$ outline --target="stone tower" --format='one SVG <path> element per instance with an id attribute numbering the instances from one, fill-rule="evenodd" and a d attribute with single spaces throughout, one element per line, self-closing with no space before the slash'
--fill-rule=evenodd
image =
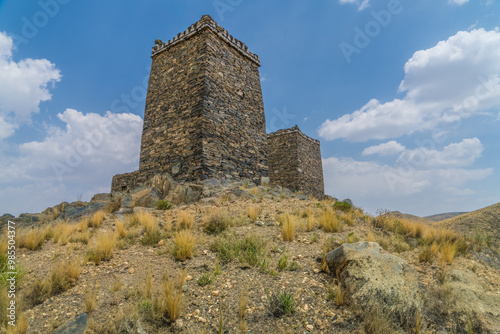
<path id="1" fill-rule="evenodd" d="M 260 61 L 258 56 L 250 52 L 245 44 L 231 36 L 210 17 L 206 15 L 168 42 L 156 41 L 152 51 L 152 64 L 148 87 L 141 145 L 139 171 L 115 175 L 111 187 L 111 191 L 124 191 L 146 183 L 157 174 L 168 173 L 177 181 L 198 181 L 210 178 L 227 179 L 249 179 L 259 182 L 261 178 L 269 175 L 271 184 L 285 187 L 321 198 L 324 194 L 322 166 L 319 141 L 306 136 L 296 127 L 265 135 L 265 119 L 259 73 Z"/>
<path id="2" fill-rule="evenodd" d="M 309 137 L 301 132 L 297 125 L 288 129 L 279 130 L 268 135 L 268 143 L 269 175 L 271 185 L 279 185 L 287 188 L 293 191 L 301 191 L 320 199 L 324 197 L 324 186 L 322 162 L 319 141 Z"/>
<path id="3" fill-rule="evenodd" d="M 201 19 L 166 43 L 157 40 L 152 52 L 152 64 L 147 93 L 140 157 L 140 172 L 148 174 L 167 172 L 173 175 L 175 179 L 182 181 L 192 181 L 215 177 L 227 179 L 249 178 L 257 179 L 268 174 L 267 165 L 265 119 L 259 73 L 260 60 L 258 56 L 250 52 L 245 44 L 231 36 L 208 15 L 204 15 Z"/>

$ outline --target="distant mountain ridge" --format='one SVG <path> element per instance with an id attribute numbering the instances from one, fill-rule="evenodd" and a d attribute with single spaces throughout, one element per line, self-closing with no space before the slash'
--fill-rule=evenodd
<path id="1" fill-rule="evenodd" d="M 454 217 L 468 213 L 469 212 L 447 212 L 449 213 L 444 213 L 436 214 L 428 216 L 423 217 L 423 218 L 437 222 L 452 218 Z"/>

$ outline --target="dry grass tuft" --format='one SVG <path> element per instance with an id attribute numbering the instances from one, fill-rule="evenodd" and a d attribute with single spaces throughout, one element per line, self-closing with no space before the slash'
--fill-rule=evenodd
<path id="1" fill-rule="evenodd" d="M 312 231 L 315 227 L 316 222 L 316 218 L 312 210 L 310 208 L 307 212 L 306 223 L 306 231 Z"/>
<path id="2" fill-rule="evenodd" d="M 165 276 L 163 280 L 161 293 L 159 297 L 155 299 L 155 308 L 159 313 L 167 318 L 172 322 L 173 322 L 179 318 L 182 308 L 182 295 L 183 287 L 186 275 L 186 271 L 184 270 L 179 273 L 177 280 Z"/>
<path id="3" fill-rule="evenodd" d="M 37 279 L 30 288 L 25 297 L 25 301 L 31 306 L 35 306 L 44 302 L 48 298 L 63 292 L 75 285 L 80 275 L 80 268 L 77 261 L 66 261 L 55 265 L 49 277 L 43 280 Z"/>
<path id="4" fill-rule="evenodd" d="M 63 245 L 67 244 L 71 235 L 75 230 L 76 225 L 72 225 L 66 222 L 59 221 L 54 225 L 53 230 L 53 238 L 54 242 Z"/>
<path id="5" fill-rule="evenodd" d="M 123 223 L 118 220 L 116 220 L 115 223 L 115 232 L 119 238 L 124 238 L 125 236 L 126 238 L 127 232 L 125 228 Z"/>
<path id="6" fill-rule="evenodd" d="M 152 281 L 152 274 L 149 268 L 146 274 L 145 285 L 145 295 L 147 299 L 151 298 Z"/>
<path id="7" fill-rule="evenodd" d="M 88 251 L 88 259 L 98 264 L 102 261 L 107 261 L 112 258 L 112 254 L 117 242 L 117 238 L 114 232 L 108 232 L 102 233 L 97 235 L 96 243 L 94 247 Z"/>
<path id="8" fill-rule="evenodd" d="M 259 188 L 258 187 L 254 187 L 250 189 L 250 193 L 254 195 L 256 195 L 258 192 Z"/>
<path id="9" fill-rule="evenodd" d="M 340 282 L 339 280 L 337 287 L 335 298 L 335 302 L 336 306 L 342 306 L 344 303 L 344 291 Z"/>
<path id="10" fill-rule="evenodd" d="M 105 211 L 101 210 L 96 212 L 91 216 L 91 217 L 89 221 L 91 227 L 99 227 L 104 220 L 106 216 L 106 215 Z"/>
<path id="11" fill-rule="evenodd" d="M 130 225 L 132 226 L 139 225 L 143 226 L 143 227 L 147 233 L 150 233 L 157 229 L 157 225 L 155 217 L 150 213 L 146 211 L 141 211 L 134 213 L 130 219 Z"/>
<path id="12" fill-rule="evenodd" d="M 295 237 L 296 221 L 296 220 L 295 216 L 289 214 L 285 214 L 282 218 L 282 237 L 284 241 L 293 241 Z"/>
<path id="13" fill-rule="evenodd" d="M 45 230 L 38 228 L 34 228 L 27 231 L 22 229 L 18 234 L 17 239 L 17 243 L 20 248 L 25 248 L 31 250 L 37 250 L 41 248 L 45 239 Z"/>
<path id="14" fill-rule="evenodd" d="M 247 207 L 246 211 L 247 215 L 250 219 L 251 222 L 255 222 L 258 218 L 259 214 L 259 210 L 257 206 L 253 205 L 251 205 Z"/>
<path id="15" fill-rule="evenodd" d="M 451 264 L 455 256 L 456 252 L 456 245 L 450 242 L 446 242 L 441 248 L 440 255 L 440 259 L 441 265 Z"/>
<path id="16" fill-rule="evenodd" d="M 328 207 L 322 211 L 322 213 L 319 218 L 319 226 L 324 230 L 327 232 L 339 232 L 340 230 L 340 224 L 332 208 Z"/>
<path id="17" fill-rule="evenodd" d="M 188 211 L 183 210 L 178 212 L 177 217 L 177 228 L 178 230 L 183 229 L 190 229 L 193 227 L 194 219 L 194 214 Z"/>
<path id="18" fill-rule="evenodd" d="M 231 224 L 231 218 L 227 212 L 214 211 L 205 218 L 203 219 L 204 231 L 208 234 L 214 235 L 219 234 L 226 230 Z"/>
<path id="19" fill-rule="evenodd" d="M 191 230 L 182 230 L 174 234 L 174 242 L 173 255 L 177 260 L 181 261 L 185 261 L 193 256 L 194 248 L 195 250 L 196 239 Z"/>
<path id="20" fill-rule="evenodd" d="M 77 225 L 77 228 L 79 232 L 86 232 L 89 225 L 90 225 L 90 221 L 89 217 L 85 217 L 81 219 Z"/>
<path id="21" fill-rule="evenodd" d="M 113 213 L 119 210 L 121 206 L 122 197 L 121 196 L 117 196 L 106 205 L 105 210 L 108 213 Z"/>
<path id="22" fill-rule="evenodd" d="M 93 288 L 87 288 L 85 292 L 85 308 L 87 313 L 94 311 L 97 307 L 97 293 L 96 284 L 94 281 Z"/>
<path id="23" fill-rule="evenodd" d="M 248 304 L 248 293 L 247 291 L 243 291 L 240 295 L 239 304 L 239 311 L 240 329 L 240 333 L 244 334 L 247 330 L 247 309 L 246 311 Z"/>

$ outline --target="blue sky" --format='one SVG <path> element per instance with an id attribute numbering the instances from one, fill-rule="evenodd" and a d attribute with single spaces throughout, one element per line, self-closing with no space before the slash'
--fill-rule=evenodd
<path id="1" fill-rule="evenodd" d="M 318 2 L 306 1 L 217 0 L 213 1 L 104 1 L 52 0 L 28 1 L 0 0 L 0 213 L 37 212 L 62 201 L 89 200 L 94 193 L 109 192 L 112 175 L 137 169 L 151 48 L 157 38 L 167 41 L 207 13 L 261 58 L 261 78 L 268 131 L 299 125 L 302 131 L 321 140 L 326 192 L 338 198 L 350 198 L 370 213 L 382 208 L 420 215 L 451 211 L 474 210 L 500 201 L 500 182 L 498 166 L 500 161 L 500 33 L 499 28 L 500 2 L 491 0 L 334 0 Z"/>

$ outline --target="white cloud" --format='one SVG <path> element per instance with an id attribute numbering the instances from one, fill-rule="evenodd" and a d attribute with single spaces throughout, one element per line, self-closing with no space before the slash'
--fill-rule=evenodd
<path id="1" fill-rule="evenodd" d="M 20 123 L 30 121 L 31 114 L 39 111 L 39 103 L 51 99 L 51 95 L 48 89 L 49 86 L 60 80 L 61 76 L 60 72 L 53 63 L 45 59 L 24 59 L 17 62 L 12 60 L 13 43 L 12 38 L 8 37 L 6 33 L 0 32 L 0 130 L 7 129 L 8 131 L 0 135 L 0 139 L 10 136 Z"/>
<path id="2" fill-rule="evenodd" d="M 65 123 L 65 128 L 50 126 L 43 141 L 35 141 L 19 145 L 18 149 L 19 155 L 14 157 L 0 156 L 0 202 L 4 205 L 10 203 L 8 207 L 0 208 L 0 213 L 9 211 L 17 213 L 26 210 L 26 201 L 37 203 L 33 210 L 42 210 L 48 205 L 53 205 L 64 200 L 74 201 L 78 192 L 88 193 L 109 192 L 111 179 L 116 173 L 133 171 L 138 168 L 141 135 L 142 131 L 142 119 L 137 115 L 125 113 L 119 114 L 108 112 L 104 115 L 93 113 L 84 114 L 72 109 L 68 109 L 57 117 Z M 40 185 L 42 185 L 45 193 L 43 200 L 39 200 Z"/>
<path id="3" fill-rule="evenodd" d="M 441 151 L 432 149 L 422 148 L 411 150 L 405 150 L 400 156 L 397 161 L 400 164 L 407 164 L 408 162 L 415 168 L 423 169 L 424 168 L 455 168 L 469 166 L 473 164 L 481 155 L 484 149 L 483 146 L 478 138 L 472 138 L 470 139 L 465 139 L 459 143 L 454 143 L 447 146 Z"/>
<path id="4" fill-rule="evenodd" d="M 469 2 L 469 0 L 448 0 L 448 3 L 460 6 Z"/>
<path id="5" fill-rule="evenodd" d="M 489 204 L 471 201 L 470 195 L 477 193 L 466 186 L 492 175 L 493 171 L 491 168 L 485 169 L 442 168 L 424 169 L 398 168 L 373 162 L 358 161 L 348 157 L 338 158 L 332 157 L 323 160 L 326 193 L 341 198 L 351 198 L 356 204 L 373 213 L 378 209 L 384 208 L 422 215 L 444 212 L 461 207 L 465 210 L 471 210 Z"/>
<path id="6" fill-rule="evenodd" d="M 358 11 L 361 11 L 369 7 L 370 3 L 370 0 L 339 0 L 339 3 L 342 4 L 355 4 L 357 7 L 358 5 Z"/>
<path id="7" fill-rule="evenodd" d="M 327 120 L 319 127 L 319 135 L 328 140 L 343 138 L 353 141 L 364 141 L 372 139 L 382 139 L 396 138 L 406 134 L 432 129 L 443 123 L 449 124 L 476 114 L 480 114 L 500 104 L 500 33 L 498 29 L 490 31 L 478 29 L 470 31 L 461 31 L 448 39 L 429 49 L 415 52 L 405 65 L 405 76 L 399 87 L 400 92 L 407 93 L 404 98 L 382 103 L 374 98 L 360 109 L 334 120 Z"/>
<path id="8" fill-rule="evenodd" d="M 362 153 L 363 156 L 376 154 L 384 156 L 386 155 L 390 155 L 400 153 L 405 150 L 405 147 L 399 143 L 395 141 L 389 141 L 389 142 L 365 148 Z"/>

